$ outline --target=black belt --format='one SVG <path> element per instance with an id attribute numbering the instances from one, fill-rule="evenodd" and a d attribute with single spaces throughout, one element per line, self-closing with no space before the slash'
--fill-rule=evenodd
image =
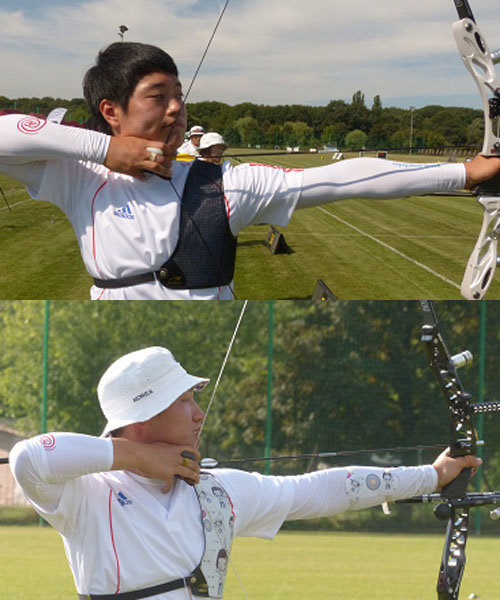
<path id="1" fill-rule="evenodd" d="M 128 287 L 155 280 L 156 276 L 160 278 L 161 269 L 160 271 L 154 271 L 132 276 L 116 279 L 105 280 L 96 278 L 94 280 L 95 285 L 100 288 L 115 288 Z"/>
<path id="2" fill-rule="evenodd" d="M 175 590 L 183 587 L 187 587 L 188 583 L 186 578 L 182 578 L 180 579 L 138 590 L 113 594 L 78 594 L 79 600 L 135 600 L 152 596 L 158 594 Z"/>
<path id="3" fill-rule="evenodd" d="M 94 278 L 94 282 L 97 287 L 104 288 L 117 288 L 128 287 L 151 281 L 157 280 L 167 288 L 184 289 L 182 273 L 176 267 L 172 266 L 168 267 L 165 265 L 158 270 L 122 278 L 114 279 L 102 279 Z"/>

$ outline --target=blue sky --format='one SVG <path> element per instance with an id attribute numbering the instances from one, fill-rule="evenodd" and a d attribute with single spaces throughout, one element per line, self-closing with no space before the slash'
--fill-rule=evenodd
<path id="1" fill-rule="evenodd" d="M 323 105 L 334 99 L 350 100 L 357 90 L 364 92 L 368 106 L 377 94 L 381 96 L 383 106 L 419 107 L 429 104 L 481 107 L 479 95 L 470 76 L 461 63 L 451 32 L 451 24 L 457 17 L 452 0 L 421 0 L 417 3 L 393 0 L 252 0 L 232 0 L 190 96 L 189 101 L 218 100 L 232 104 L 247 101 L 263 104 L 295 104 Z M 171 53 L 178 65 L 183 83 L 187 87 L 225 0 L 50 0 L 0 0 L 0 95 L 11 97 L 29 96 L 80 97 L 82 77 L 100 48 L 118 39 L 118 26 L 124 24 L 129 28 L 125 40 L 155 43 Z M 500 1 L 470 0 L 475 16 L 492 50 L 500 48 Z"/>

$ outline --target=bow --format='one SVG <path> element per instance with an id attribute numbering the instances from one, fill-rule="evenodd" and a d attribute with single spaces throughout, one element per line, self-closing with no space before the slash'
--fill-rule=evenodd
<path id="1" fill-rule="evenodd" d="M 463 63 L 472 76 L 479 90 L 483 104 L 485 135 L 481 154 L 485 156 L 500 156 L 500 138 L 498 134 L 500 111 L 500 83 L 495 70 L 495 64 L 500 62 L 500 51 L 491 53 L 484 37 L 477 25 L 467 0 L 454 0 L 460 20 L 452 24 L 453 34 Z M 461 293 L 466 299 L 475 300 L 483 298 L 493 278 L 497 263 L 497 247 L 500 234 L 500 178 L 496 176 L 484 185 L 479 185 L 473 190 L 478 196 L 477 200 L 483 208 L 483 221 L 479 235 L 466 267 L 461 287 Z"/>
<path id="2" fill-rule="evenodd" d="M 472 356 L 468 350 L 452 357 L 446 345 L 432 303 L 423 300 L 421 304 L 424 320 L 421 332 L 421 340 L 425 345 L 428 363 L 436 378 L 446 402 L 450 419 L 450 456 L 454 457 L 474 455 L 479 442 L 476 438 L 473 419 L 474 413 L 500 411 L 500 402 L 471 403 L 471 396 L 464 388 L 457 374 L 457 369 L 472 362 Z M 470 507 L 500 504 L 500 492 L 486 492 L 470 493 L 466 491 L 471 475 L 471 468 L 464 468 L 456 479 L 443 487 L 441 493 L 430 494 L 399 501 L 398 503 L 415 503 L 434 501 L 439 502 L 434 511 L 437 518 L 447 521 L 446 536 L 438 578 L 437 589 L 439 600 L 457 600 L 466 562 L 465 550 L 469 527 Z"/>
<path id="3" fill-rule="evenodd" d="M 433 306 L 428 302 L 423 301 L 421 305 L 424 317 L 424 324 L 422 328 L 422 340 L 425 345 L 428 361 L 432 371 L 437 379 L 448 406 L 450 421 L 450 456 L 455 457 L 475 454 L 477 440 L 472 420 L 471 395 L 464 390 L 457 373 L 457 365 L 447 348 L 441 332 Z M 438 505 L 435 512 L 439 519 L 448 517 L 445 544 L 439 574 L 437 587 L 439 600 L 458 598 L 459 587 L 465 566 L 465 548 L 468 530 L 469 506 L 458 509 L 448 503 Z M 471 468 L 462 469 L 458 477 L 442 488 L 442 496 L 448 500 L 464 498 L 471 473 Z M 463 363 L 469 362 L 473 357 L 469 354 Z"/>

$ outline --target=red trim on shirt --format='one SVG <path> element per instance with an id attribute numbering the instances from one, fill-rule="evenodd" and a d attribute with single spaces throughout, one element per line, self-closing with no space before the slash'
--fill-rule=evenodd
<path id="1" fill-rule="evenodd" d="M 227 210 L 227 216 L 229 222 L 229 220 L 231 215 L 229 202 L 228 201 L 226 194 L 224 194 L 224 198 Z"/>
<path id="2" fill-rule="evenodd" d="M 101 190 L 107 183 L 105 180 L 99 187 L 95 193 L 92 199 L 91 206 L 92 228 L 92 249 L 94 260 L 95 266 L 99 274 L 100 272 L 97 262 L 96 252 L 95 239 L 95 233 L 94 210 L 94 206 L 96 198 L 98 194 Z"/>
<path id="3" fill-rule="evenodd" d="M 116 548 L 114 537 L 112 519 L 112 515 L 111 504 L 113 492 L 110 489 L 109 496 L 109 505 L 108 509 L 109 515 L 110 533 L 112 545 L 116 561 L 117 567 L 117 587 L 114 593 L 118 595 L 120 588 L 120 566 Z"/>

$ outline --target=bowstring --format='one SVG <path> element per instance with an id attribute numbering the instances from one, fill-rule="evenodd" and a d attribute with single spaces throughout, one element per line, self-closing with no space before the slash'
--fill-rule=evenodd
<path id="1" fill-rule="evenodd" d="M 198 434 L 197 441 L 199 441 L 211 407 L 215 398 L 215 395 L 223 374 L 227 362 L 230 354 L 249 300 L 245 300 L 241 310 L 234 329 L 227 349 L 210 399 Z M 237 580 L 245 600 L 249 600 L 243 583 L 240 577 L 235 565 L 231 557 L 231 551 L 228 554 L 228 562 Z M 211 514 L 207 508 L 207 516 L 218 536 L 222 546 L 224 546 L 223 541 L 216 527 Z"/>
<path id="2" fill-rule="evenodd" d="M 195 81 L 211 45 L 223 17 L 230 0 L 226 0 L 226 1 L 221 12 L 214 28 L 204 51 L 189 86 L 184 98 L 184 104 L 185 104 Z"/>
<path id="3" fill-rule="evenodd" d="M 245 300 L 242 307 L 229 344 L 216 380 L 213 391 L 205 412 L 205 416 L 202 422 L 200 430 L 198 434 L 197 442 L 199 441 L 209 413 L 211 407 L 215 398 L 216 393 L 224 371 L 227 362 L 232 349 L 233 344 L 235 340 L 249 300 Z"/>
<path id="4" fill-rule="evenodd" d="M 182 101 L 182 107 L 185 107 L 187 100 L 210 48 L 216 33 L 218 29 L 227 8 L 229 4 L 230 0 L 226 0 L 226 1 L 218 18 L 210 36 L 207 44 L 190 83 L 187 91 Z M 222 273 L 222 259 L 219 260 L 213 253 L 204 237 L 201 233 L 197 225 L 192 216 L 186 213 L 191 223 L 196 230 L 199 236 L 206 248 L 210 256 L 216 261 L 219 272 Z M 172 188 L 180 203 L 182 204 L 182 198 L 173 183 L 172 178 L 169 181 Z M 236 296 L 233 288 L 229 283 L 228 287 L 234 300 L 236 300 Z M 165 142 L 167 145 L 174 130 L 172 127 L 168 136 Z"/>

